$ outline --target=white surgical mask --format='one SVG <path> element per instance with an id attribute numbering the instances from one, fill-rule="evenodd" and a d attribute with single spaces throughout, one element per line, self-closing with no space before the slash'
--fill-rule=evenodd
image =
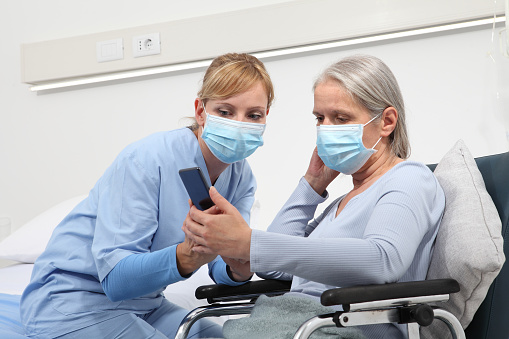
<path id="1" fill-rule="evenodd" d="M 371 149 L 367 149 L 363 144 L 362 140 L 363 132 L 363 127 L 370 123 L 382 113 L 380 113 L 365 124 L 325 125 L 317 126 L 317 148 L 318 154 L 326 166 L 347 175 L 357 172 L 377 150 L 374 149 L 381 139 L 381 136 Z"/>
<path id="2" fill-rule="evenodd" d="M 207 118 L 205 123 L 205 127 L 201 136 L 212 153 L 217 158 L 222 162 L 230 164 L 246 158 L 253 153 L 258 147 L 263 145 L 263 140 L 262 136 L 267 125 L 258 123 L 242 122 L 220 117 L 206 113 Z"/>

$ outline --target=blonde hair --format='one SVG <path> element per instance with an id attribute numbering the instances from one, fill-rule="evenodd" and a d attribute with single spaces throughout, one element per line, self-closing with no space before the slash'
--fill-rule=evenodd
<path id="1" fill-rule="evenodd" d="M 246 91 L 259 81 L 260 81 L 266 90 L 268 102 L 267 108 L 269 109 L 274 99 L 274 91 L 272 82 L 268 73 L 263 63 L 253 56 L 248 54 L 228 53 L 215 58 L 208 68 L 204 76 L 201 88 L 198 93 L 198 97 L 205 102 L 210 99 L 224 99 Z"/>
<path id="2" fill-rule="evenodd" d="M 371 116 L 374 117 L 389 107 L 394 107 L 398 113 L 398 119 L 395 129 L 389 137 L 391 150 L 397 156 L 403 159 L 407 159 L 410 155 L 410 146 L 405 118 L 405 108 L 403 98 L 398 84 L 395 77 L 386 64 L 379 59 L 375 57 L 367 55 L 356 55 L 343 59 L 327 68 L 319 77 L 312 88 L 315 90 L 317 85 L 330 79 L 336 81 L 341 86 L 358 102 L 370 111 Z"/>

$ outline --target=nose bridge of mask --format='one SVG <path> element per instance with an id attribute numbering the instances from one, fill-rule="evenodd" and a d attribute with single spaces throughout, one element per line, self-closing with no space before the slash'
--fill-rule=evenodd
<path id="1" fill-rule="evenodd" d="M 267 124 L 238 121 L 217 116 L 209 114 L 205 109 L 204 103 L 203 108 L 206 114 L 206 120 L 205 127 L 209 122 L 214 123 L 218 125 L 229 126 L 235 127 L 239 135 L 243 135 L 242 130 L 256 132 L 254 133 L 263 135 Z"/>

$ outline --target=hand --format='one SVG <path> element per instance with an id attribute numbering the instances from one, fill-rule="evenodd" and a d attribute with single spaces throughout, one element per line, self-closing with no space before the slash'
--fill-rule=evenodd
<path id="1" fill-rule="evenodd" d="M 212 253 L 210 254 L 193 251 L 193 249 L 196 245 L 196 243 L 186 236 L 184 242 L 177 245 L 176 257 L 177 261 L 177 267 L 181 276 L 185 276 L 193 272 L 203 265 L 215 259 L 217 255 Z M 188 212 L 188 214 L 184 222 L 184 225 L 191 220 Z M 191 208 L 193 205 L 191 200 L 188 201 Z"/>
<path id="2" fill-rule="evenodd" d="M 209 192 L 212 200 L 215 204 L 216 211 L 213 207 L 206 211 L 200 211 L 194 205 L 191 209 L 189 213 L 191 220 L 186 219 L 186 223 L 183 228 L 184 231 L 189 238 L 197 244 L 193 247 L 193 251 L 201 253 L 211 254 L 216 253 L 225 257 L 247 261 L 249 261 L 250 257 L 251 230 L 237 209 L 218 193 L 216 189 L 212 187 Z M 222 213 L 218 214 L 218 210 Z"/>
<path id="3" fill-rule="evenodd" d="M 323 162 L 319 156 L 315 146 L 310 162 L 308 169 L 304 177 L 308 182 L 313 189 L 321 196 L 328 186 L 340 173 L 327 167 Z"/>
<path id="4" fill-rule="evenodd" d="M 245 261 L 233 259 L 225 257 L 222 257 L 223 261 L 228 265 L 235 281 L 240 282 L 249 280 L 252 277 L 253 273 L 250 269 L 250 261 Z"/>
<path id="5" fill-rule="evenodd" d="M 216 254 L 206 254 L 193 251 L 193 247 L 196 245 L 187 237 L 186 237 L 184 242 L 177 245 L 176 256 L 177 263 L 177 267 L 181 276 L 186 276 L 190 274 L 195 271 L 203 265 L 215 259 Z"/>

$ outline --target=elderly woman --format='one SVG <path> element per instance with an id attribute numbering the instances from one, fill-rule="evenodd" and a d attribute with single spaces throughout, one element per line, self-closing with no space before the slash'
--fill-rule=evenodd
<path id="1" fill-rule="evenodd" d="M 314 85 L 314 113 L 317 121 L 317 146 L 311 157 L 309 168 L 284 206 L 266 232 L 250 229 L 236 210 L 212 188 L 211 195 L 217 206 L 205 212 L 192 208 L 184 226 L 185 233 L 198 244 L 193 250 L 202 253 L 215 253 L 244 262 L 246 267 L 264 277 L 293 279 L 291 292 L 318 298 L 325 289 L 356 285 L 425 280 L 435 239 L 445 205 L 444 193 L 430 170 L 423 164 L 407 160 L 410 150 L 406 129 L 404 105 L 398 84 L 390 69 L 380 60 L 371 56 L 352 56 L 337 62 L 324 71 Z M 327 187 L 339 174 L 352 175 L 353 189 L 335 200 L 318 217 L 314 217 L 317 206 L 328 198 Z M 395 324 L 368 325 L 360 328 L 368 338 L 406 338 L 405 329 Z"/>

